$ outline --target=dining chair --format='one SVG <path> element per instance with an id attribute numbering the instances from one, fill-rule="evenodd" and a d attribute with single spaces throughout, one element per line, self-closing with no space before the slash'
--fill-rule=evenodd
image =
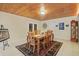
<path id="1" fill-rule="evenodd" d="M 48 47 L 50 43 L 50 39 L 48 38 L 50 38 L 47 32 L 46 31 L 44 40 L 46 49 Z"/>
<path id="2" fill-rule="evenodd" d="M 54 41 L 54 33 L 52 31 L 51 36 L 51 42 Z"/>
<path id="3" fill-rule="evenodd" d="M 53 30 L 49 30 L 48 33 L 49 37 L 50 35 L 49 40 L 52 42 L 54 38 L 54 35 Z"/>
<path id="4" fill-rule="evenodd" d="M 28 32 L 27 40 L 28 46 L 28 47 L 31 51 L 31 45 L 33 48 L 32 47 L 33 50 L 33 54 L 35 52 L 35 48 L 36 44 L 34 39 L 33 38 L 33 32 Z"/>
<path id="5" fill-rule="evenodd" d="M 42 47 L 42 49 L 45 49 L 45 37 L 46 36 L 42 37 L 40 43 Z"/>

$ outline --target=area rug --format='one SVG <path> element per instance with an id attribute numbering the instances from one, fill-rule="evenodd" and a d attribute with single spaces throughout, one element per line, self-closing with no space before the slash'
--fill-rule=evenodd
<path id="1" fill-rule="evenodd" d="M 45 49 L 41 49 L 39 56 L 55 56 L 58 52 L 62 45 L 62 42 L 54 41 L 53 40 L 50 47 L 49 45 L 49 47 Z M 26 56 L 37 56 L 37 53 L 36 52 L 34 53 L 33 54 L 31 49 L 28 49 L 27 44 L 26 42 L 25 44 L 23 44 L 15 47 Z"/>

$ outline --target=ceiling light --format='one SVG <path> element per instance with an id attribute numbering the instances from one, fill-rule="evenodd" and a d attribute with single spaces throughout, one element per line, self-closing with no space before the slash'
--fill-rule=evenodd
<path id="1" fill-rule="evenodd" d="M 44 4 L 41 4 L 40 11 L 40 15 L 43 16 L 46 14 L 46 10 L 45 9 Z"/>

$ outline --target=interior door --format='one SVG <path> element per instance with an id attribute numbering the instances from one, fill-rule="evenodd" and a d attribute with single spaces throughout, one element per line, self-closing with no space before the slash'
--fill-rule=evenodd
<path id="1" fill-rule="evenodd" d="M 78 43 L 79 41 L 79 20 L 78 22 Z"/>
<path id="2" fill-rule="evenodd" d="M 72 20 L 71 23 L 71 41 L 73 42 L 77 42 L 78 40 L 78 21 Z"/>

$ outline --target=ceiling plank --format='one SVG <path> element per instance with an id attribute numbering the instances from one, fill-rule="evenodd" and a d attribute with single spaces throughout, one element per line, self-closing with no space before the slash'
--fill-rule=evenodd
<path id="1" fill-rule="evenodd" d="M 10 4 L 6 3 L 7 4 L 3 3 L 3 5 L 1 2 L 0 7 L 0 11 L 2 11 L 13 14 L 26 17 L 32 18 L 38 20 L 47 20 L 57 18 L 69 16 L 73 16 L 76 15 L 77 9 L 77 4 L 72 3 L 74 4 L 70 3 L 52 3 L 48 4 L 50 3 L 45 3 L 44 5 L 47 12 L 45 16 L 40 16 L 39 11 L 40 7 L 41 7 L 39 3 L 22 3 L 24 4 L 20 3 L 15 4 L 17 3 L 13 4 L 15 3 L 8 3 Z"/>

